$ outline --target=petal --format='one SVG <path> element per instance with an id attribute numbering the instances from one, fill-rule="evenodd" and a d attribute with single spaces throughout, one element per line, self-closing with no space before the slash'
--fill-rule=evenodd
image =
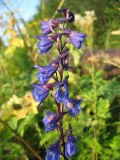
<path id="1" fill-rule="evenodd" d="M 66 98 L 67 100 L 69 96 L 68 87 L 68 77 L 65 77 L 64 81 L 58 84 L 58 87 L 55 93 L 55 98 L 58 103 L 63 102 L 64 102 Z"/>
<path id="2" fill-rule="evenodd" d="M 86 34 L 81 33 L 77 32 L 73 32 L 73 30 L 70 35 L 70 39 L 69 39 L 72 44 L 77 48 L 80 49 L 84 40 L 84 39 L 86 36 Z"/>
<path id="3" fill-rule="evenodd" d="M 49 38 L 49 36 L 38 36 L 35 38 L 37 38 L 41 41 L 38 43 L 38 47 L 40 50 L 41 54 L 42 54 L 46 53 L 50 48 L 51 50 L 51 48 L 53 44 L 53 40 L 52 42 Z"/>
<path id="4" fill-rule="evenodd" d="M 46 110 L 46 115 L 43 119 L 43 121 L 45 128 L 46 132 L 48 132 L 55 129 L 57 126 L 58 119 L 58 115 L 54 114 L 54 113 L 47 111 Z"/>
<path id="5" fill-rule="evenodd" d="M 44 34 L 48 34 L 52 32 L 51 31 L 50 21 L 42 21 L 41 24 L 42 33 Z"/>
<path id="6" fill-rule="evenodd" d="M 39 66 L 34 66 L 37 68 L 38 68 L 39 71 L 37 75 L 37 78 L 42 84 L 45 83 L 51 78 L 58 68 L 58 64 L 55 65 L 57 66 L 53 65 L 55 63 L 51 64 L 47 66 L 43 67 Z"/>
<path id="7" fill-rule="evenodd" d="M 60 155 L 59 148 L 59 144 L 57 144 L 57 141 L 56 143 L 52 145 L 48 148 L 46 156 L 46 160 L 60 160 Z"/>
<path id="8" fill-rule="evenodd" d="M 35 87 L 33 91 L 32 90 L 32 94 L 35 100 L 36 101 L 40 102 L 40 104 L 45 100 L 49 93 L 49 90 L 44 88 L 41 84 L 34 84 L 34 88 Z"/>
<path id="9" fill-rule="evenodd" d="M 67 137 L 65 148 L 65 153 L 67 158 L 76 154 L 76 137 L 75 137 L 72 135 L 71 135 Z"/>
<path id="10" fill-rule="evenodd" d="M 82 100 L 80 99 L 81 100 L 76 100 L 68 98 L 68 100 L 67 98 L 64 102 L 64 106 L 65 105 L 67 109 L 69 114 L 71 115 L 69 116 L 75 116 L 80 113 L 81 109 L 80 108 L 80 104 Z"/>

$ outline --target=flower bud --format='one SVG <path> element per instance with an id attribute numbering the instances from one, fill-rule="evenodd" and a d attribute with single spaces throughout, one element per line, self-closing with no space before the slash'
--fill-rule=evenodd
<path id="1" fill-rule="evenodd" d="M 46 160 L 60 160 L 60 156 L 59 145 L 59 141 L 56 142 L 56 143 L 52 145 L 48 148 L 46 156 Z"/>
<path id="2" fill-rule="evenodd" d="M 69 135 L 67 138 L 65 148 L 65 154 L 67 158 L 68 158 L 75 155 L 76 153 L 76 137 L 72 136 L 74 135 Z"/>

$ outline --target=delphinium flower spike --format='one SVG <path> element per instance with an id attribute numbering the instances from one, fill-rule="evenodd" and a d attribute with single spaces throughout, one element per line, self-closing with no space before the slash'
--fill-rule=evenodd
<path id="1" fill-rule="evenodd" d="M 38 47 L 40 51 L 40 54 L 46 54 L 52 47 L 55 43 L 56 49 L 57 49 L 59 54 L 58 57 L 49 64 L 47 66 L 43 66 L 35 65 L 34 67 L 38 69 L 38 73 L 37 76 L 38 82 L 37 84 L 33 84 L 34 89 L 32 93 L 35 100 L 39 102 L 39 106 L 41 106 L 45 100 L 49 95 L 50 92 L 52 92 L 51 94 L 57 106 L 57 113 L 53 113 L 53 112 L 47 110 L 46 112 L 46 116 L 43 118 L 43 122 L 45 127 L 45 131 L 48 132 L 53 132 L 56 128 L 59 133 L 59 136 L 55 143 L 51 145 L 50 146 L 47 151 L 46 158 L 46 160 L 60 160 L 60 156 L 63 156 L 64 160 L 68 160 L 70 156 L 75 156 L 77 151 L 76 146 L 76 138 L 72 133 L 72 128 L 70 124 L 68 132 L 65 131 L 63 127 L 63 119 L 66 114 L 67 114 L 71 117 L 75 117 L 76 116 L 81 112 L 81 108 L 80 105 L 82 101 L 81 99 L 74 99 L 69 96 L 69 76 L 64 76 L 67 74 L 63 74 L 69 69 L 69 51 L 70 49 L 66 46 L 68 42 L 69 43 L 73 44 L 73 46 L 79 49 L 80 49 L 84 40 L 86 36 L 86 34 L 77 32 L 78 31 L 72 31 L 69 29 L 65 28 L 65 23 L 71 23 L 73 22 L 75 18 L 73 12 L 72 13 L 70 9 L 59 9 L 58 12 L 64 16 L 61 18 L 41 22 L 42 35 L 39 35 L 35 37 L 39 40 Z M 50 79 L 52 79 L 52 83 L 49 82 Z M 64 38 L 61 37 L 66 37 Z"/>

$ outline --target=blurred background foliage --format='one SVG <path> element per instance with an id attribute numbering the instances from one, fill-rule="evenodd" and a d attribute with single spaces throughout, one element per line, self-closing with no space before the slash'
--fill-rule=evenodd
<path id="1" fill-rule="evenodd" d="M 61 7 L 66 8 L 70 8 L 75 14 L 75 22 L 70 27 L 74 30 L 86 33 L 87 37 L 86 41 L 81 50 L 77 50 L 71 45 L 69 45 L 71 54 L 70 55 L 70 63 L 71 69 L 69 72 L 69 84 L 70 96 L 83 99 L 81 114 L 75 118 L 65 117 L 64 122 L 64 127 L 68 129 L 68 122 L 70 121 L 73 127 L 74 135 L 78 136 L 77 147 L 77 156 L 70 159 L 81 160 L 120 160 L 120 0 L 84 0 L 41 0 L 38 4 L 36 13 L 27 22 L 22 16 L 16 17 L 16 12 L 11 9 L 9 4 L 11 1 L 15 4 L 15 0 L 1 0 L 0 3 L 1 10 L 3 13 L 0 19 L 0 27 L 4 32 L 0 39 L 0 83 L 1 87 L 0 92 L 0 160 L 40 160 L 44 159 L 47 147 L 52 143 L 54 143 L 58 133 L 55 130 L 49 133 L 45 133 L 44 127 L 42 121 L 46 110 L 56 111 L 56 107 L 50 95 L 37 112 L 37 104 L 33 99 L 31 94 L 32 90 L 31 84 L 36 81 L 36 71 L 33 67 L 35 64 L 46 65 L 52 61 L 58 54 L 54 47 L 48 54 L 41 56 L 37 47 L 37 41 L 34 37 L 40 33 L 40 21 L 55 18 L 59 16 L 56 12 L 56 9 Z M 29 11 L 29 0 L 27 8 Z M 7 37 L 5 41 L 3 37 Z"/>

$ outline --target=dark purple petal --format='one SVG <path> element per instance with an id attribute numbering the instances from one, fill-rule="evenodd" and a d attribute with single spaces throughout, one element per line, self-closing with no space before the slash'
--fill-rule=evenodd
<path id="1" fill-rule="evenodd" d="M 46 156 L 46 160 L 60 160 L 60 153 L 59 148 L 59 144 L 57 141 L 56 143 L 52 145 L 48 148 Z"/>
<path id="2" fill-rule="evenodd" d="M 74 13 L 69 10 L 71 9 L 58 9 L 58 12 L 62 13 L 67 20 L 68 18 L 68 22 L 73 22 L 75 18 L 74 14 L 72 14 Z"/>
<path id="3" fill-rule="evenodd" d="M 70 134 L 67 138 L 65 148 L 65 154 L 67 158 L 68 158 L 75 155 L 76 153 L 76 137 L 75 137 L 71 135 Z"/>
<path id="4" fill-rule="evenodd" d="M 46 111 L 46 115 L 43 120 L 43 121 L 45 128 L 46 132 L 48 132 L 55 129 L 57 126 L 58 119 L 58 115 L 48 111 Z"/>
<path id="5" fill-rule="evenodd" d="M 80 105 L 82 101 L 80 98 L 80 100 L 76 100 L 68 98 L 68 100 L 67 98 L 64 102 L 64 106 L 65 105 L 68 111 L 68 112 L 71 116 L 75 116 L 80 113 L 81 110 Z"/>
<path id="6" fill-rule="evenodd" d="M 56 19 L 58 23 L 68 22 L 68 19 L 66 18 L 60 18 Z"/>

